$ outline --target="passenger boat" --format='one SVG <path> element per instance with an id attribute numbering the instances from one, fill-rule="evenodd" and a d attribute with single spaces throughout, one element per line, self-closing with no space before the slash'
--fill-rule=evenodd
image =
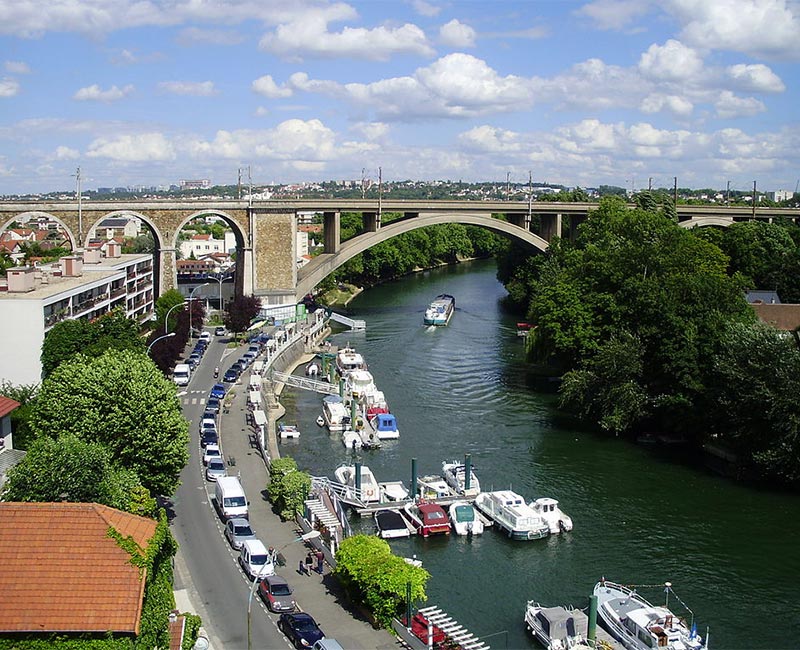
<path id="1" fill-rule="evenodd" d="M 524 540 L 538 539 L 548 536 L 550 531 L 549 525 L 527 505 L 523 497 L 510 490 L 482 492 L 475 499 L 474 504 L 477 509 L 506 531 L 511 539 Z"/>
<path id="2" fill-rule="evenodd" d="M 386 509 L 376 511 L 374 514 L 375 523 L 378 530 L 378 534 L 381 538 L 386 539 L 408 537 L 415 531 L 398 511 Z"/>
<path id="3" fill-rule="evenodd" d="M 573 523 L 570 517 L 563 512 L 559 507 L 557 500 L 551 498 L 543 497 L 533 501 L 528 505 L 548 524 L 551 534 L 556 534 L 571 531 L 573 527 Z"/>
<path id="4" fill-rule="evenodd" d="M 300 434 L 298 427 L 294 425 L 284 424 L 278 424 L 278 435 L 280 439 L 299 438 Z"/>
<path id="5" fill-rule="evenodd" d="M 480 484 L 474 472 L 471 467 L 469 472 L 470 484 L 468 489 L 466 485 L 466 468 L 465 464 L 457 461 L 442 463 L 442 474 L 445 481 L 452 489 L 456 494 L 471 497 L 477 496 L 480 492 Z"/>
<path id="6" fill-rule="evenodd" d="M 598 598 L 598 614 L 601 624 L 628 650 L 650 650 L 654 648 L 670 650 L 699 650 L 708 646 L 698 634 L 693 619 L 688 627 L 685 620 L 674 614 L 668 607 L 669 595 L 672 591 L 670 582 L 665 583 L 666 604 L 662 606 L 653 605 L 637 593 L 635 589 L 608 581 L 603 578 L 594 586 L 593 594 Z M 677 600 L 683 605 L 682 601 L 676 596 Z"/>
<path id="7" fill-rule="evenodd" d="M 423 321 L 425 325 L 443 326 L 447 325 L 455 310 L 455 298 L 447 294 L 440 294 L 434 299 L 426 310 Z"/>
<path id="8" fill-rule="evenodd" d="M 337 481 L 346 487 L 347 495 L 352 498 L 358 498 L 362 503 L 378 502 L 380 498 L 380 492 L 378 484 L 373 474 L 369 468 L 363 465 L 360 466 L 360 491 L 356 492 L 356 473 L 355 466 L 346 464 L 339 467 L 334 471 L 334 475 Z"/>
<path id="9" fill-rule="evenodd" d="M 323 400 L 323 415 L 324 421 L 330 432 L 341 432 L 350 427 L 350 415 L 343 402 L 342 397 L 335 395 L 327 395 Z"/>
<path id="10" fill-rule="evenodd" d="M 527 628 L 547 650 L 589 650 L 588 637 L 588 617 L 583 611 L 570 607 L 545 607 L 533 601 L 528 601 L 526 608 L 524 620 Z"/>
<path id="11" fill-rule="evenodd" d="M 367 366 L 362 355 L 358 353 L 352 348 L 348 346 L 338 350 L 336 357 L 336 369 L 340 377 L 344 377 L 348 372 L 361 369 L 366 370 Z"/>
<path id="12" fill-rule="evenodd" d="M 444 509 L 436 503 L 424 501 L 407 503 L 403 508 L 403 511 L 413 527 L 419 535 L 426 537 L 437 534 L 450 535 L 450 523 Z"/>
<path id="13" fill-rule="evenodd" d="M 479 535 L 483 533 L 484 527 L 483 523 L 474 507 L 466 501 L 455 501 L 449 505 L 449 518 L 452 526 L 457 535 L 467 536 L 470 535 Z"/>

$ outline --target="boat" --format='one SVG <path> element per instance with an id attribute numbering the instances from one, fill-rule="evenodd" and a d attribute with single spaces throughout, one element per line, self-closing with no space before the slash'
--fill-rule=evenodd
<path id="1" fill-rule="evenodd" d="M 381 496 L 381 501 L 404 501 L 410 498 L 408 489 L 405 486 L 402 481 L 389 481 L 379 483 L 379 487 Z"/>
<path id="2" fill-rule="evenodd" d="M 348 429 L 342 432 L 342 442 L 346 449 L 356 450 L 362 448 L 362 439 L 359 433 L 351 429 Z"/>
<path id="3" fill-rule="evenodd" d="M 284 424 L 278 424 L 278 435 L 280 439 L 299 438 L 300 434 L 298 427 L 294 425 Z"/>
<path id="4" fill-rule="evenodd" d="M 519 337 L 527 337 L 532 328 L 532 324 L 525 322 L 518 322 L 516 325 L 516 330 L 517 328 L 516 335 Z"/>
<path id="5" fill-rule="evenodd" d="M 527 628 L 547 650 L 578 650 L 589 649 L 588 638 L 588 617 L 583 611 L 570 607 L 545 607 L 533 601 L 528 601 L 526 608 L 524 620 Z"/>
<path id="6" fill-rule="evenodd" d="M 549 525 L 527 505 L 523 497 L 510 490 L 501 490 L 503 491 L 482 492 L 474 499 L 474 504 L 477 509 L 505 530 L 512 539 L 521 540 L 529 540 L 542 538 L 548 536 L 550 532 Z"/>
<path id="7" fill-rule="evenodd" d="M 336 395 L 327 395 L 323 400 L 323 415 L 324 421 L 330 432 L 334 433 L 343 431 L 350 427 L 350 414 L 345 406 L 341 397 Z"/>
<path id="8" fill-rule="evenodd" d="M 396 418 L 392 413 L 377 413 L 374 417 L 368 420 L 374 429 L 376 437 L 380 440 L 391 440 L 398 439 L 400 435 Z"/>
<path id="9" fill-rule="evenodd" d="M 320 427 L 326 426 L 325 425 L 325 418 L 321 415 L 319 415 L 316 420 L 316 424 Z"/>
<path id="10" fill-rule="evenodd" d="M 436 475 L 419 477 L 417 481 L 418 487 L 418 494 L 421 499 L 437 499 L 454 496 L 450 487 L 446 482 L 443 477 Z"/>
<path id="11" fill-rule="evenodd" d="M 573 523 L 570 517 L 563 512 L 559 507 L 557 500 L 551 498 L 543 497 L 533 501 L 528 505 L 548 524 L 551 534 L 557 534 L 563 532 L 567 532 L 573 530 Z"/>
<path id="12" fill-rule="evenodd" d="M 432 301 L 426 310 L 423 321 L 425 325 L 444 326 L 448 324 L 455 310 L 455 298 L 447 294 L 440 294 Z"/>
<path id="13" fill-rule="evenodd" d="M 424 537 L 428 537 L 431 535 L 441 534 L 450 535 L 450 524 L 447 515 L 442 507 L 435 503 L 422 500 L 421 501 L 404 504 L 403 511 L 410 522 L 418 534 Z"/>
<path id="14" fill-rule="evenodd" d="M 361 369 L 366 370 L 367 366 L 362 355 L 356 352 L 353 348 L 347 346 L 337 351 L 336 359 L 336 369 L 340 377 L 345 377 L 345 375 L 351 371 Z"/>
<path id="15" fill-rule="evenodd" d="M 378 502 L 380 498 L 380 492 L 378 484 L 374 476 L 369 468 L 363 465 L 360 466 L 360 491 L 356 492 L 356 473 L 355 466 L 346 464 L 339 467 L 334 471 L 334 475 L 337 481 L 345 486 L 348 496 L 358 498 L 362 503 Z"/>
<path id="16" fill-rule="evenodd" d="M 628 650 L 650 650 L 654 648 L 670 650 L 699 650 L 708 646 L 698 634 L 693 621 L 688 627 L 685 620 L 672 612 L 668 606 L 669 593 L 673 593 L 669 582 L 665 583 L 665 591 L 667 602 L 664 606 L 655 606 L 638 594 L 634 588 L 607 581 L 603 578 L 595 586 L 593 592 L 598 601 L 598 614 L 601 624 Z M 682 601 L 676 596 L 677 600 L 683 605 Z"/>
<path id="17" fill-rule="evenodd" d="M 476 497 L 480 492 L 480 484 L 471 466 L 469 476 L 469 487 L 465 486 L 467 477 L 465 464 L 457 461 L 452 462 L 443 462 L 442 467 L 442 475 L 446 482 L 456 494 L 469 497 Z"/>
<path id="18" fill-rule="evenodd" d="M 305 374 L 310 377 L 318 377 L 320 373 L 320 365 L 315 362 L 310 362 L 306 367 Z"/>
<path id="19" fill-rule="evenodd" d="M 453 528 L 457 535 L 479 535 L 483 533 L 484 527 L 482 520 L 473 506 L 469 503 L 465 501 L 454 501 L 448 508 L 450 521 Z"/>
<path id="20" fill-rule="evenodd" d="M 355 369 L 345 374 L 345 389 L 353 398 L 358 400 L 367 394 L 375 392 L 377 389 L 375 385 L 373 376 L 368 370 L 362 369 Z"/>
<path id="21" fill-rule="evenodd" d="M 378 534 L 381 538 L 386 539 L 408 537 L 415 531 L 409 524 L 407 520 L 398 511 L 394 510 L 385 509 L 376 511 L 374 514 L 375 523 L 378 530 Z"/>

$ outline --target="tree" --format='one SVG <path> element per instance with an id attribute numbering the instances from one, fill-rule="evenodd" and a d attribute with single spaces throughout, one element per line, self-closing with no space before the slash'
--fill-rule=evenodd
<path id="1" fill-rule="evenodd" d="M 13 444 L 15 448 L 24 450 L 28 448 L 34 437 L 29 425 L 29 421 L 34 402 L 38 394 L 39 384 L 34 384 L 15 386 L 4 379 L 0 384 L 0 395 L 7 396 L 21 405 L 10 414 L 11 425 L 13 433 Z"/>
<path id="2" fill-rule="evenodd" d="M 254 296 L 243 296 L 236 296 L 233 300 L 229 301 L 223 318 L 224 325 L 228 330 L 236 333 L 240 333 L 246 331 L 252 321 L 258 314 L 261 308 L 261 303 L 259 299 Z"/>
<path id="3" fill-rule="evenodd" d="M 156 505 L 133 471 L 113 464 L 110 451 L 101 443 L 84 441 L 73 435 L 67 434 L 56 438 L 40 437 L 33 443 L 22 461 L 10 470 L 3 494 L 4 500 L 31 502 L 52 502 L 65 500 L 73 502 L 95 502 L 143 516 L 153 516 Z"/>
<path id="4" fill-rule="evenodd" d="M 186 302 L 184 296 L 176 289 L 170 289 L 159 296 L 155 303 L 155 309 L 157 329 L 162 334 L 174 331 L 177 321 L 177 313 L 181 311 L 177 306 Z M 175 308 L 170 315 L 170 323 L 164 323 L 168 313 L 172 308 Z"/>
<path id="5" fill-rule="evenodd" d="M 311 485 L 311 478 L 309 474 L 298 470 L 295 460 L 289 456 L 273 460 L 270 466 L 270 481 L 267 488 L 270 500 L 280 512 L 280 516 L 285 520 L 294 519 L 296 513 L 302 511 L 303 504 L 309 493 Z"/>
<path id="6" fill-rule="evenodd" d="M 85 441 L 102 443 L 107 446 L 115 463 L 135 471 L 144 487 L 154 494 L 170 496 L 177 487 L 180 473 L 188 459 L 188 425 L 181 413 L 173 384 L 165 379 L 147 356 L 128 350 L 108 350 L 99 357 L 89 358 L 81 355 L 60 365 L 43 383 L 31 417 L 31 427 L 36 435 L 54 438 L 70 433 Z"/>

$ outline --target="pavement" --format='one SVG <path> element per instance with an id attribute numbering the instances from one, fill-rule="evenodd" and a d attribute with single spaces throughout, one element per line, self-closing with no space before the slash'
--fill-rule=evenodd
<path id="1" fill-rule="evenodd" d="M 311 614 L 328 637 L 333 637 L 346 649 L 385 649 L 404 647 L 396 638 L 384 630 L 374 628 L 360 611 L 349 603 L 326 563 L 322 574 L 300 575 L 298 567 L 310 548 L 297 538 L 302 532 L 295 522 L 283 522 L 267 500 L 268 473 L 265 461 L 254 442 L 253 430 L 248 423 L 247 395 L 250 373 L 249 368 L 231 388 L 230 407 L 220 414 L 221 447 L 227 462 L 229 475 L 238 475 L 250 502 L 250 521 L 256 533 L 265 545 L 274 547 L 285 560 L 285 564 L 277 570 L 291 584 L 299 609 Z M 203 629 L 215 649 L 230 648 L 228 644 L 222 646 L 218 640 L 225 635 L 215 633 L 215 613 L 195 587 L 180 548 L 175 560 L 176 588 L 175 592 L 179 610 L 196 612 L 203 618 Z M 252 616 L 268 617 L 274 625 L 279 616 L 268 611 L 256 594 L 252 601 Z M 246 346 L 226 349 L 222 357 L 220 368 L 237 359 Z M 271 438 L 268 449 L 273 457 L 281 449 L 274 435 L 275 412 L 270 420 Z M 200 406 L 207 396 L 207 390 L 189 399 Z M 212 517 L 221 533 L 222 525 L 212 508 L 208 508 L 207 516 Z M 207 499 L 213 492 L 213 483 L 206 483 Z M 221 535 L 218 543 L 226 544 Z M 254 643 L 253 647 L 268 647 Z"/>

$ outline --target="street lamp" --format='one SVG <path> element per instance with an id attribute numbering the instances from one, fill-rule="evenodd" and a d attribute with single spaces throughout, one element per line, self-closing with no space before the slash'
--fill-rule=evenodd
<path id="1" fill-rule="evenodd" d="M 169 309 L 166 314 L 165 321 L 165 334 L 168 330 L 168 319 L 171 312 L 173 310 L 177 307 L 181 306 L 185 306 L 185 302 L 181 302 L 183 303 L 178 303 L 170 308 Z"/>
<path id="2" fill-rule="evenodd" d="M 203 287 L 208 286 L 209 283 L 205 283 L 198 286 L 191 290 L 189 298 L 189 312 L 190 316 L 189 327 L 189 335 L 191 338 L 193 332 L 192 321 L 192 303 L 194 292 Z"/>
<path id="3" fill-rule="evenodd" d="M 222 311 L 223 307 L 222 289 L 222 285 L 224 281 L 228 278 L 228 275 L 224 273 L 218 273 L 215 277 L 211 278 L 218 283 L 219 287 L 219 310 Z"/>
<path id="4" fill-rule="evenodd" d="M 301 541 L 307 541 L 319 537 L 321 533 L 317 530 L 312 530 L 283 545 L 272 553 L 272 559 L 273 565 L 280 551 L 292 544 Z M 251 605 L 254 592 L 259 581 L 260 575 L 257 575 L 252 582 L 248 600 L 247 619 L 247 627 L 248 649 L 249 650 L 251 649 Z"/>
<path id="5" fill-rule="evenodd" d="M 150 344 L 147 349 L 147 354 L 149 355 L 151 348 L 159 341 L 163 339 L 175 336 L 175 332 L 172 332 L 161 336 L 157 338 L 153 341 Z"/>

